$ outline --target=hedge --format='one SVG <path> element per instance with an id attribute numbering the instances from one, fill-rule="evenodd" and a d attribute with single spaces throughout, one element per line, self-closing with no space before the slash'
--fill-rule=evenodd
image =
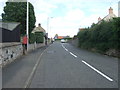
<path id="1" fill-rule="evenodd" d="M 31 44 L 35 42 L 38 43 L 43 43 L 44 41 L 44 33 L 42 32 L 36 32 L 35 34 L 33 33 L 30 34 L 29 39 L 29 43 Z"/>
<path id="2" fill-rule="evenodd" d="M 79 31 L 78 35 L 77 35 L 79 42 L 79 47 L 87 49 L 93 49 L 93 48 L 101 52 L 104 52 L 110 49 L 115 49 L 120 50 L 120 42 L 119 44 L 120 40 L 120 18 L 114 18 L 114 19 L 108 22 L 103 21 L 103 22 L 99 24 L 95 24 L 93 25 L 89 28 L 83 31 Z"/>
<path id="3" fill-rule="evenodd" d="M 36 39 L 36 43 L 43 43 L 44 41 L 44 33 L 42 32 L 37 32 L 35 33 Z"/>

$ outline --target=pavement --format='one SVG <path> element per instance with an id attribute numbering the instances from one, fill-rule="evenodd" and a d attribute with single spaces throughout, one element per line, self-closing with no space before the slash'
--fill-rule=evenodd
<path id="1" fill-rule="evenodd" d="M 118 88 L 118 59 L 116 58 L 103 55 L 96 53 L 91 52 L 81 49 L 79 49 L 67 43 L 54 42 L 54 43 L 47 47 L 44 47 L 40 48 L 21 58 L 12 63 L 3 69 L 3 88 Z"/>
<path id="2" fill-rule="evenodd" d="M 39 48 L 36 50 L 32 52 L 27 54 L 28 55 L 25 55 L 11 63 L 12 64 L 9 64 L 3 68 L 2 73 L 2 87 L 5 88 L 24 88 L 26 81 L 32 71 L 33 68 L 38 59 L 41 54 L 47 47 L 48 46 L 44 46 L 44 47 Z"/>

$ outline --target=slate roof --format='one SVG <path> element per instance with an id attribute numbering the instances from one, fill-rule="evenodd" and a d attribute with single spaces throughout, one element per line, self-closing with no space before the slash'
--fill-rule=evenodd
<path id="1" fill-rule="evenodd" d="M 1 22 L 0 20 L 0 28 L 3 28 L 11 31 L 15 29 L 20 23 L 16 22 Z"/>

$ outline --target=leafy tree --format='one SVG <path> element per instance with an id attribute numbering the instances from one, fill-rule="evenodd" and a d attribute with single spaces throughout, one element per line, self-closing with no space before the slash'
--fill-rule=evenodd
<path id="1" fill-rule="evenodd" d="M 12 22 L 20 22 L 21 34 L 24 35 L 26 34 L 26 18 L 27 14 L 26 16 L 27 12 L 27 2 L 6 2 L 6 6 L 4 8 L 4 13 L 2 13 L 2 17 L 3 21 Z M 29 33 L 31 33 L 31 32 L 35 26 L 36 19 L 34 11 L 34 8 L 32 4 L 30 2 L 29 4 Z"/>

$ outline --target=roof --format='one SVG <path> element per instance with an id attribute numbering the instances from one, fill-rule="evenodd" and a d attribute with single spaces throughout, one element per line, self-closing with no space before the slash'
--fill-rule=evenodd
<path id="1" fill-rule="evenodd" d="M 86 30 L 86 28 L 79 28 L 79 32 L 80 31 Z"/>
<path id="2" fill-rule="evenodd" d="M 61 39 L 69 37 L 70 36 L 58 36 L 57 39 Z"/>
<path id="3" fill-rule="evenodd" d="M 40 25 L 39 27 L 35 27 L 32 32 L 32 33 L 39 32 L 46 32 Z"/>
<path id="4" fill-rule="evenodd" d="M 113 10 L 110 6 L 109 10 L 109 14 L 102 19 L 100 20 L 98 20 L 98 24 L 99 24 L 104 20 L 105 21 L 109 21 L 115 17 L 117 17 L 113 12 Z"/>
<path id="5" fill-rule="evenodd" d="M 58 36 L 57 39 L 63 39 L 65 37 L 61 36 Z"/>
<path id="6" fill-rule="evenodd" d="M 103 20 L 108 21 L 113 18 L 118 16 L 114 15 L 116 14 L 109 14 L 103 18 Z"/>
<path id="7" fill-rule="evenodd" d="M 1 22 L 0 20 L 0 28 L 3 28 L 11 31 L 15 29 L 20 23 L 16 22 Z"/>

